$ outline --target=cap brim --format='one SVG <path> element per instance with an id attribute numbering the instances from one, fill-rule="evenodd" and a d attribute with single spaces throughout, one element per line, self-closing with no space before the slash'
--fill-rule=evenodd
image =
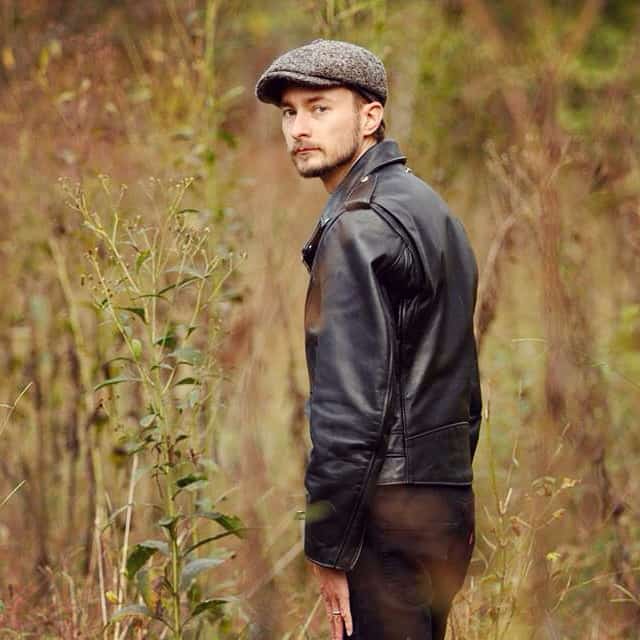
<path id="1" fill-rule="evenodd" d="M 280 105 L 281 95 L 285 88 L 290 85 L 299 85 L 307 87 L 320 87 L 324 88 L 341 86 L 343 83 L 337 81 L 293 71 L 275 71 L 267 73 L 258 81 L 255 92 L 258 99 L 263 102 L 276 105 Z"/>

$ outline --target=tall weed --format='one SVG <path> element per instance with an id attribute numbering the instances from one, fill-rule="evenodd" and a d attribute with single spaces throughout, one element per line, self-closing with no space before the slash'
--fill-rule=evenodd
<path id="1" fill-rule="evenodd" d="M 228 536 L 242 537 L 243 525 L 239 518 L 219 511 L 211 495 L 217 464 L 211 452 L 216 422 L 220 372 L 214 356 L 219 335 L 219 310 L 224 298 L 224 287 L 237 259 L 233 254 L 216 254 L 206 213 L 181 205 L 191 179 L 165 185 L 151 179 L 148 192 L 152 214 L 142 217 L 124 209 L 125 188 L 114 194 L 109 179 L 101 177 L 102 206 L 95 206 L 82 189 L 65 185 L 71 206 L 78 212 L 94 245 L 85 253 L 91 270 L 86 276 L 98 321 L 112 334 L 107 361 L 100 364 L 105 378 L 93 388 L 101 395 L 109 426 L 117 435 L 117 453 L 130 461 L 128 502 L 107 515 L 106 504 L 97 510 L 95 547 L 101 587 L 103 624 L 112 628 L 114 639 L 127 637 L 132 617 L 142 617 L 165 626 L 176 640 L 188 637 L 187 629 L 201 628 L 205 624 L 220 624 L 225 618 L 224 604 L 233 599 L 227 593 L 205 598 L 196 578 L 204 572 L 214 569 L 231 559 L 235 553 L 212 544 Z M 102 540 L 106 531 L 115 527 L 119 516 L 125 516 L 112 588 L 108 589 Z M 137 509 L 152 509 L 162 537 L 132 543 L 132 526 Z M 136 502 L 137 486 L 143 479 L 156 487 L 155 497 L 149 505 Z M 94 460 L 98 496 L 108 494 L 100 469 L 101 462 L 97 453 Z M 210 531 L 213 522 L 219 531 Z"/>

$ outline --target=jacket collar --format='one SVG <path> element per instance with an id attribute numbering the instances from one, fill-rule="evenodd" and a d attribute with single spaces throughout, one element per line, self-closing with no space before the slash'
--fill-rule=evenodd
<path id="1" fill-rule="evenodd" d="M 323 225 L 335 216 L 340 210 L 351 192 L 364 177 L 390 164 L 399 163 L 406 164 L 406 158 L 400 151 L 396 142 L 391 139 L 386 139 L 369 148 L 357 161 L 351 168 L 335 190 L 331 194 L 324 208 L 320 218 L 321 225 Z"/>

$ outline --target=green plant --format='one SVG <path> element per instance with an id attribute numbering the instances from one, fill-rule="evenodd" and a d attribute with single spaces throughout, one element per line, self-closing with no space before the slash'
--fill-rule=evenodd
<path id="1" fill-rule="evenodd" d="M 475 487 L 479 494 L 477 504 L 481 509 L 477 523 L 477 540 L 474 554 L 476 563 L 483 568 L 479 571 L 473 571 L 467 588 L 461 592 L 452 615 L 453 638 L 502 640 L 513 637 L 529 637 L 534 629 L 537 612 L 532 583 L 536 584 L 537 590 L 549 595 L 544 605 L 553 614 L 565 601 L 574 581 L 574 572 L 567 547 L 560 542 L 554 530 L 566 522 L 571 505 L 580 486 L 579 479 L 566 476 L 541 475 L 533 478 L 523 476 L 526 472 L 520 461 L 528 447 L 527 436 L 521 428 L 515 432 L 508 451 L 500 453 L 500 443 L 496 437 L 496 429 L 490 409 L 490 393 L 487 393 L 482 425 L 484 445 L 481 454 L 488 464 L 487 486 Z M 549 467 L 567 444 L 563 434 L 553 441 L 555 448 Z M 541 575 L 546 584 L 541 587 Z"/>
<path id="2" fill-rule="evenodd" d="M 209 454 L 217 408 L 216 397 L 220 375 L 214 355 L 219 332 L 219 308 L 224 302 L 224 284 L 234 268 L 235 255 L 214 253 L 207 213 L 181 205 L 192 180 L 186 179 L 166 187 L 152 179 L 149 193 L 152 212 L 144 216 L 128 213 L 123 209 L 124 189 L 115 198 L 108 178 L 101 177 L 101 195 L 106 197 L 106 206 L 95 210 L 84 190 L 65 186 L 72 207 L 81 215 L 93 246 L 86 253 L 92 272 L 85 277 L 90 286 L 94 310 L 112 335 L 110 358 L 101 365 L 106 377 L 94 387 L 94 392 L 103 394 L 102 404 L 119 439 L 119 453 L 132 457 L 128 502 L 108 519 L 99 516 L 97 526 L 103 531 L 113 526 L 120 513 L 125 518 L 118 573 L 112 590 L 107 592 L 101 557 L 97 560 L 101 579 L 103 621 L 114 630 L 114 639 L 125 637 L 128 628 L 121 625 L 132 616 L 143 616 L 168 628 L 174 640 L 183 639 L 185 628 L 205 617 L 214 622 L 224 617 L 224 604 L 232 599 L 228 596 L 204 597 L 195 579 L 203 572 L 215 568 L 234 556 L 232 551 L 217 549 L 205 556 L 199 555 L 212 543 L 230 535 L 241 537 L 244 526 L 238 517 L 220 512 L 206 494 L 211 490 L 210 479 L 218 466 Z M 154 481 L 162 501 L 152 506 L 161 516 L 157 522 L 164 538 L 147 540 L 129 548 L 137 482 L 145 476 Z M 215 523 L 222 531 L 203 533 L 204 523 Z M 127 600 L 132 582 L 141 602 Z M 109 618 L 107 600 L 118 607 Z M 93 459 L 98 477 L 100 465 L 97 452 Z M 140 461 L 151 463 L 139 468 Z"/>

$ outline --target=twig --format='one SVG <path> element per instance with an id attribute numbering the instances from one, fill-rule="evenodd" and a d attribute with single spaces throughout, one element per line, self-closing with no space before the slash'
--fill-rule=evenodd
<path id="1" fill-rule="evenodd" d="M 128 553 L 128 545 L 133 508 L 133 504 L 137 469 L 138 465 L 138 453 L 133 456 L 129 489 L 127 503 L 124 538 L 123 544 L 119 579 L 118 582 L 117 601 L 120 606 L 122 606 L 123 596 L 126 591 L 127 580 L 126 569 L 126 565 Z M 114 634 L 114 640 L 120 640 L 120 622 L 118 621 L 115 627 Z"/>
<path id="2" fill-rule="evenodd" d="M 297 640 L 304 640 L 306 632 L 316 613 L 320 603 L 322 599 L 322 596 L 318 596 L 315 603 L 300 632 L 297 637 Z"/>
<path id="3" fill-rule="evenodd" d="M 294 545 L 274 564 L 272 569 L 266 575 L 259 579 L 257 583 L 245 594 L 246 599 L 250 599 L 258 591 L 272 580 L 277 575 L 285 569 L 303 550 L 303 542 L 299 541 Z"/>

